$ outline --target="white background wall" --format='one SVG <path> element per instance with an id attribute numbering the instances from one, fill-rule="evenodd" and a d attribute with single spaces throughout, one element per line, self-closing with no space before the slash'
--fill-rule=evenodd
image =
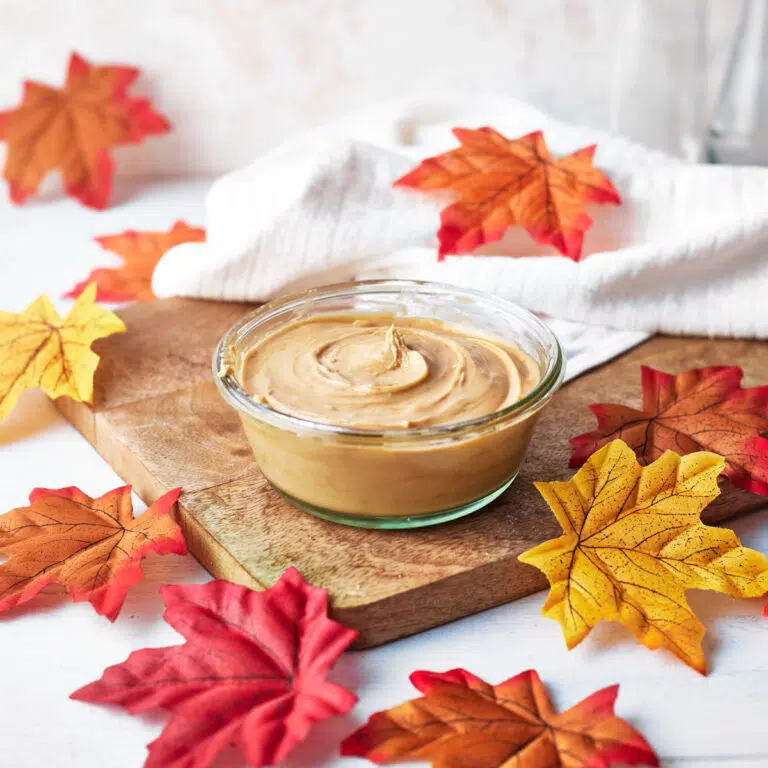
<path id="1" fill-rule="evenodd" d="M 700 127 L 702 109 L 696 96 L 711 102 L 742 0 L 0 0 L 0 109 L 16 104 L 24 77 L 60 84 L 69 52 L 74 49 L 98 62 L 128 63 L 141 67 L 146 75 L 139 86 L 175 124 L 172 136 L 120 151 L 120 173 L 190 174 L 218 172 L 240 165 L 293 134 L 350 111 L 396 97 L 449 88 L 496 91 L 528 100 L 561 117 L 624 133 L 657 148 L 680 153 L 682 136 Z M 703 28 L 706 50 L 696 44 Z"/>

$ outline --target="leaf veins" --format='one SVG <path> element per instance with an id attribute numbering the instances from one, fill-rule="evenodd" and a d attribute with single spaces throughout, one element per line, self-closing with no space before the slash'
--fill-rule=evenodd
<path id="1" fill-rule="evenodd" d="M 707 670 L 700 643 L 705 630 L 688 605 L 684 593 L 689 589 L 706 589 L 740 597 L 756 597 L 768 590 L 768 560 L 760 553 L 741 546 L 733 531 L 703 525 L 699 514 L 719 493 L 717 478 L 725 464 L 717 454 L 700 452 L 681 457 L 669 450 L 647 467 L 641 467 L 630 447 L 618 439 L 596 451 L 570 481 L 535 484 L 562 526 L 563 536 L 536 546 L 519 557 L 521 561 L 539 568 L 550 581 L 551 589 L 542 613 L 560 622 L 569 649 L 575 647 L 602 618 L 624 624 L 641 642 L 651 649 L 665 647 L 702 674 Z"/>

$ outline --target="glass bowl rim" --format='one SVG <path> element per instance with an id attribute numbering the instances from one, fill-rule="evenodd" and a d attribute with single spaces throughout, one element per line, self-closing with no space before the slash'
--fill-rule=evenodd
<path id="1" fill-rule="evenodd" d="M 523 307 L 491 293 L 438 282 L 402 279 L 382 279 L 336 283 L 277 298 L 248 313 L 229 328 L 214 349 L 212 363 L 214 379 L 221 394 L 231 406 L 257 420 L 288 431 L 327 437 L 333 436 L 354 438 L 365 441 L 407 442 L 450 438 L 516 421 L 542 406 L 561 385 L 565 372 L 565 356 L 558 339 L 548 326 Z M 525 397 L 505 408 L 473 419 L 441 425 L 390 429 L 363 429 L 326 424 L 282 413 L 252 399 L 224 360 L 227 349 L 236 343 L 238 335 L 252 330 L 262 324 L 309 301 L 390 292 L 397 290 L 413 289 L 436 296 L 448 292 L 484 302 L 523 322 L 528 332 L 532 331 L 539 343 L 553 347 L 555 353 L 548 355 L 547 367 L 539 383 Z"/>

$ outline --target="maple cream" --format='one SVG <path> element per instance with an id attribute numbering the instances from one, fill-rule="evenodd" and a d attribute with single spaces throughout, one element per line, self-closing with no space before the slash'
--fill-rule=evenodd
<path id="1" fill-rule="evenodd" d="M 280 412 L 316 422 L 360 429 L 395 429 L 449 424 L 478 418 L 510 406 L 529 392 L 541 378 L 537 364 L 526 353 L 502 342 L 432 320 L 346 314 L 313 318 L 286 327 L 260 342 L 246 354 L 240 378 L 246 390 L 258 401 Z"/>
<path id="2" fill-rule="evenodd" d="M 451 322 L 410 315 L 402 298 L 396 302 L 398 312 L 360 312 L 354 286 L 335 286 L 265 307 L 235 326 L 220 344 L 214 361 L 221 391 L 238 410 L 260 468 L 273 485 L 308 510 L 335 520 L 374 527 L 406 527 L 458 517 L 493 500 L 514 478 L 524 457 L 539 410 L 562 381 L 562 358 L 555 337 L 531 315 L 496 298 L 486 311 L 483 297 L 470 291 L 403 281 L 364 284 L 366 306 L 378 307 L 371 286 L 385 285 L 387 295 L 402 285 L 424 294 L 414 303 L 438 316 L 451 315 Z M 505 327 L 503 310 L 511 306 L 509 323 L 518 325 L 508 340 L 471 323 L 453 322 L 459 313 L 445 301 L 449 292 L 491 328 Z M 331 311 L 323 311 L 325 296 L 333 299 Z M 393 305 L 388 295 L 378 303 L 385 309 Z M 349 302 L 348 312 L 338 292 Z"/>

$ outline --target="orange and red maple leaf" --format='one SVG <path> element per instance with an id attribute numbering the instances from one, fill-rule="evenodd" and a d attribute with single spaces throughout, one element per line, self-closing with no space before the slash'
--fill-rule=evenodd
<path id="1" fill-rule="evenodd" d="M 0 551 L 11 558 L 0 566 L 0 612 L 30 600 L 50 583 L 62 584 L 74 600 L 91 602 L 98 613 L 114 621 L 130 588 L 142 578 L 141 560 L 148 552 L 186 554 L 185 542 L 180 528 L 170 515 L 181 489 L 166 493 L 137 518 L 133 517 L 130 485 L 93 499 L 74 487 L 53 490 L 37 488 L 30 494 L 30 506 L 14 509 L 0 517 Z"/>
<path id="2" fill-rule="evenodd" d="M 125 66 L 96 66 L 73 52 L 70 59 L 65 86 L 57 88 L 30 81 L 25 82 L 22 103 L 17 108 L 0 113 L 0 138 L 9 144 L 3 175 L 10 185 L 10 195 L 13 202 L 20 204 L 36 191 L 45 176 L 55 169 L 61 173 L 67 193 L 90 207 L 101 209 L 108 204 L 112 188 L 113 166 L 110 150 L 114 146 L 137 143 L 149 135 L 167 133 L 170 127 L 166 119 L 154 111 L 148 100 L 129 96 L 127 91 L 139 75 L 139 69 Z"/>
<path id="3" fill-rule="evenodd" d="M 598 429 L 570 439 L 575 448 L 570 461 L 572 467 L 579 467 L 600 447 L 620 438 L 634 450 L 640 461 L 647 464 L 657 459 L 668 449 L 683 454 L 704 450 L 719 454 L 727 460 L 724 472 L 736 486 L 758 494 L 768 495 L 768 386 L 741 388 L 742 370 L 734 366 L 712 366 L 673 375 L 644 366 L 641 373 L 642 391 L 642 407 L 638 409 L 618 404 L 596 404 L 589 407 L 598 419 Z"/>
<path id="4" fill-rule="evenodd" d="M 494 687 L 461 668 L 446 673 L 414 672 L 409 679 L 423 696 L 373 715 L 366 724 L 342 742 L 342 755 L 364 757 L 377 764 L 428 762 L 435 768 L 500 768 L 513 765 L 526 768 L 557 765 L 569 768 L 588 765 L 597 768 L 624 765 L 658 766 L 658 758 L 642 736 L 613 712 L 619 686 L 609 687 L 595 693 L 566 712 L 557 714 L 537 673 L 530 669 Z"/>
<path id="5" fill-rule="evenodd" d="M 88 277 L 76 285 L 65 294 L 65 298 L 77 298 L 91 282 L 95 282 L 97 286 L 96 300 L 109 302 L 148 301 L 156 298 L 152 289 L 152 276 L 155 268 L 163 255 L 174 246 L 186 242 L 200 242 L 205 240 L 205 229 L 192 227 L 181 221 L 177 221 L 169 232 L 140 232 L 129 230 L 119 234 L 94 238 L 103 248 L 116 254 L 122 258 L 123 264 L 116 268 L 98 268 L 92 271 Z"/>
<path id="6" fill-rule="evenodd" d="M 593 223 L 584 208 L 588 202 L 620 204 L 620 197 L 608 177 L 592 164 L 595 146 L 586 147 L 558 160 L 553 160 L 540 131 L 510 140 L 488 126 L 476 130 L 457 128 L 452 131 L 462 144 L 459 148 L 425 160 L 415 169 L 396 181 L 395 186 L 448 193 L 454 201 L 442 210 L 439 234 L 439 260 L 450 254 L 467 254 L 484 244 L 498 241 L 510 226 L 524 226 L 536 242 L 551 245 L 575 262 L 581 259 L 584 233 Z"/>

